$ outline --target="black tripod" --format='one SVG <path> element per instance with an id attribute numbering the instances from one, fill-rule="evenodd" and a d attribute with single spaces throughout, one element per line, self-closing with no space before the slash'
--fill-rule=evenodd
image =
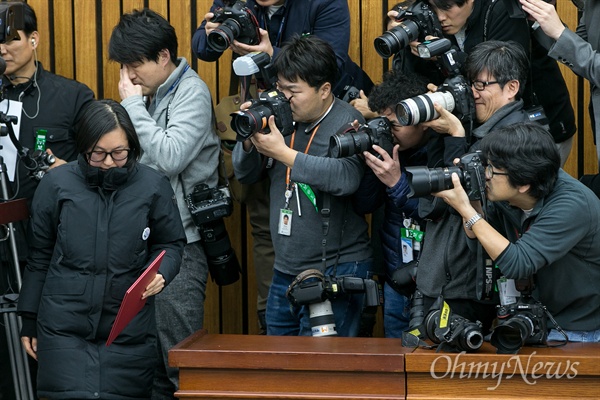
<path id="1" fill-rule="evenodd" d="M 6 335 L 14 388 L 16 400 L 27 400 L 34 399 L 28 362 L 27 355 L 20 341 L 20 335 L 21 321 L 16 312 L 18 295 L 14 294 L 0 295 L 0 312 L 3 317 Z M 4 159 L 0 154 L 0 189 L 2 197 L 0 204 L 0 225 L 4 226 L 6 234 L 1 240 L 8 241 L 11 258 L 18 290 L 20 291 L 22 282 L 14 227 L 13 223 L 28 217 L 28 211 L 25 199 L 9 201 L 8 176 Z M 6 122 L 0 117 L 0 122 Z"/>

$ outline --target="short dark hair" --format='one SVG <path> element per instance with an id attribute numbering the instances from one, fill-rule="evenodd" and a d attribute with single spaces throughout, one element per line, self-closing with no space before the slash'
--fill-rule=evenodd
<path id="1" fill-rule="evenodd" d="M 290 40 L 286 42 L 274 59 L 273 64 L 278 74 L 292 82 L 296 82 L 300 79 L 306 82 L 310 86 L 317 89 L 327 82 L 334 86 L 337 80 L 338 72 L 337 62 L 335 53 L 331 45 L 327 42 L 313 35 L 294 35 Z"/>
<path id="2" fill-rule="evenodd" d="M 534 122 L 523 122 L 489 132 L 481 141 L 481 150 L 488 163 L 507 172 L 509 182 L 514 186 L 530 185 L 529 194 L 536 199 L 543 198 L 551 192 L 555 184 L 561 164 L 560 155 L 553 138 L 545 128 Z"/>
<path id="3" fill-rule="evenodd" d="M 146 60 L 154 61 L 158 61 L 161 50 L 166 49 L 169 51 L 171 60 L 175 62 L 177 58 L 177 53 L 178 45 L 176 33 L 174 27 L 163 17 L 159 14 L 146 8 L 142 10 L 134 10 L 130 13 L 122 15 L 119 22 L 113 29 L 109 43 L 109 58 L 122 64 L 129 64 L 137 62 L 142 62 Z"/>
<path id="4" fill-rule="evenodd" d="M 93 100 L 86 107 L 79 122 L 76 141 L 77 151 L 81 154 L 85 154 L 96 145 L 102 136 L 116 129 L 121 128 L 124 130 L 129 144 L 130 151 L 127 164 L 137 161 L 140 155 L 140 142 L 132 122 L 127 112 L 123 106 L 117 102 L 111 99 Z"/>
<path id="5" fill-rule="evenodd" d="M 427 80 L 421 75 L 411 72 L 404 73 L 396 70 L 390 70 L 384 74 L 383 81 L 374 87 L 369 94 L 368 101 L 369 108 L 377 113 L 391 107 L 394 113 L 396 104 L 403 100 L 416 96 L 421 95 L 427 92 Z"/>
<path id="6" fill-rule="evenodd" d="M 491 40 L 477 44 L 468 56 L 465 65 L 465 72 L 466 78 L 472 81 L 482 72 L 486 71 L 491 75 L 493 75 L 495 80 L 499 82 L 501 89 L 507 83 L 512 80 L 518 80 L 520 84 L 519 92 L 518 92 L 515 99 L 520 99 L 525 89 L 529 68 L 529 60 L 523 46 L 513 41 L 505 41 Z"/>
<path id="7" fill-rule="evenodd" d="M 38 30 L 37 23 L 37 18 L 35 12 L 31 6 L 26 3 L 22 3 L 23 8 L 24 28 L 23 30 L 29 37 L 33 32 Z"/>
<path id="8" fill-rule="evenodd" d="M 456 6 L 461 7 L 468 1 L 466 0 L 425 0 L 427 1 L 424 1 L 430 5 L 442 10 L 447 10 L 451 8 L 456 5 Z"/>

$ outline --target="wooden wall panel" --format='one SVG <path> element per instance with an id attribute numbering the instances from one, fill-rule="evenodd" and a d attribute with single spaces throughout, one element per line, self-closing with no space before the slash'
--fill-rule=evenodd
<path id="1" fill-rule="evenodd" d="M 37 53 L 44 66 L 52 71 L 70 78 L 74 78 L 88 85 L 99 98 L 111 98 L 118 100 L 119 65 L 108 60 L 107 47 L 112 30 L 122 13 L 148 6 L 167 18 L 175 28 L 179 39 L 179 56 L 185 56 L 209 87 L 215 104 L 230 93 L 231 53 L 227 51 L 217 62 L 205 62 L 192 57 L 191 36 L 212 4 L 212 0 L 26 0 L 37 10 L 40 41 Z M 245 272 L 244 278 L 231 286 L 220 288 L 209 281 L 205 308 L 205 327 L 212 333 L 257 333 L 256 306 L 256 294 L 250 225 L 244 209 L 236 203 L 233 215 L 225 220 L 232 244 Z M 389 64 L 380 58 L 373 48 L 373 40 L 384 31 L 383 21 L 389 5 L 394 3 L 387 0 L 348 0 L 351 16 L 351 38 L 349 52 L 351 58 L 365 69 L 374 82 L 379 82 Z M 565 168 L 571 175 L 578 176 L 578 167 L 590 174 L 597 171 L 596 153 L 592 138 L 587 106 L 589 98 L 589 84 L 584 82 L 582 98 L 578 91 L 578 79 L 570 70 L 561 67 L 569 87 L 574 107 L 583 107 L 582 137 L 577 139 L 571 156 Z M 558 8 L 560 14 L 569 27 L 574 29 L 577 24 L 577 11 L 570 1 L 559 1 Z M 382 336 L 381 319 L 379 317 L 375 335 Z M 578 152 L 578 144 L 582 145 L 582 151 Z"/>

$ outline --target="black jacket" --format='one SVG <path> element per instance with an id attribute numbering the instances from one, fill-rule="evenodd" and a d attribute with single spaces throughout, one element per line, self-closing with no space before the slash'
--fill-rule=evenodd
<path id="1" fill-rule="evenodd" d="M 172 189 L 167 177 L 144 165 L 135 165 L 126 176 L 126 180 L 110 190 L 106 179 L 101 183 L 97 181 L 98 175 L 90 174 L 86 176 L 76 161 L 50 171 L 42 180 L 34 198 L 30 223 L 30 237 L 31 252 L 24 276 L 17 311 L 26 318 L 37 318 L 37 333 L 22 332 L 38 338 L 38 394 L 42 397 L 69 399 L 73 398 L 132 399 L 149 398 L 156 359 L 154 297 L 149 298 L 145 306 L 109 347 L 105 344 L 125 292 L 154 257 L 163 249 L 167 251 L 159 270 L 169 284 L 178 272 L 185 241 L 185 236 Z"/>
<path id="2" fill-rule="evenodd" d="M 85 85 L 76 81 L 59 76 L 45 70 L 39 61 L 35 78 L 23 84 L 13 85 L 5 78 L 3 81 L 4 99 L 22 102 L 24 113 L 17 115 L 20 125 L 19 143 L 33 152 L 35 148 L 36 132 L 40 130 L 46 130 L 46 146 L 58 157 L 67 161 L 74 161 L 77 156 L 75 140 L 76 124 L 85 105 L 93 99 L 94 93 Z M 18 198 L 27 198 L 29 207 L 39 181 L 31 178 L 23 162 L 17 162 L 18 172 L 18 183 L 13 179 L 12 186 L 12 195 Z M 28 248 L 25 238 L 26 223 L 18 223 L 16 227 L 16 236 L 20 260 L 26 260 Z M 1 251 L 3 260 L 7 258 L 7 252 Z M 12 115 L 10 111 L 2 110 L 8 115 Z M 7 167 L 14 170 L 15 164 Z"/>

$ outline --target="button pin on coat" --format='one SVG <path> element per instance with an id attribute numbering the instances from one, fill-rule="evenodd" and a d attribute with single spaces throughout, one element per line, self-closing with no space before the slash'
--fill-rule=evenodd
<path id="1" fill-rule="evenodd" d="M 150 229 L 151 228 L 147 227 L 143 230 L 142 236 L 142 240 L 147 240 L 150 235 Z"/>

